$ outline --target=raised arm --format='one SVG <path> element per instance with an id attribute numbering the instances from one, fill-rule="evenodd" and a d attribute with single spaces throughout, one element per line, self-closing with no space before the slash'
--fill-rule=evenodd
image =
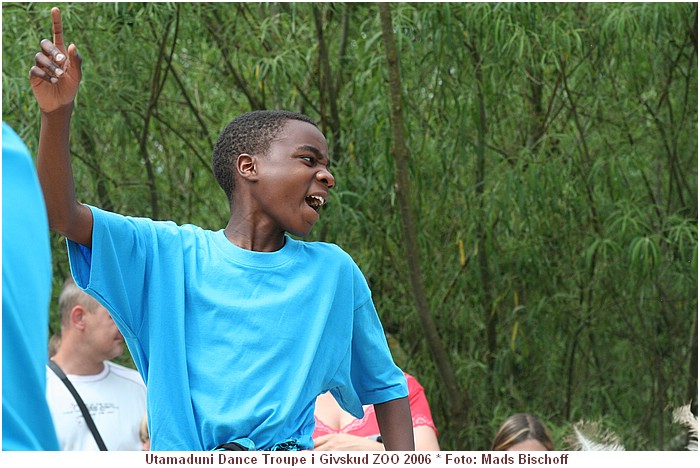
<path id="1" fill-rule="evenodd" d="M 90 209 L 76 200 L 69 145 L 70 124 L 75 98 L 81 78 L 81 59 L 74 44 L 65 49 L 61 16 L 58 7 L 51 10 L 53 25 L 53 43 L 47 39 L 41 40 L 41 51 L 35 56 L 35 65 L 30 69 L 29 78 L 35 98 L 41 110 L 41 125 L 38 152 L 37 171 L 44 195 L 50 228 L 83 245 L 91 247 L 93 221 Z"/>
<path id="2" fill-rule="evenodd" d="M 408 397 L 405 397 L 374 405 L 384 447 L 388 451 L 413 451 L 415 448 L 412 421 Z"/>

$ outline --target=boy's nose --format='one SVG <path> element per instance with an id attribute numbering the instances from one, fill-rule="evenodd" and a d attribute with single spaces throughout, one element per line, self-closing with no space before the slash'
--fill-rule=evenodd
<path id="1" fill-rule="evenodd" d="M 334 177 L 330 171 L 326 169 L 325 169 L 318 172 L 317 175 L 318 180 L 322 182 L 330 189 L 334 188 L 335 182 Z"/>

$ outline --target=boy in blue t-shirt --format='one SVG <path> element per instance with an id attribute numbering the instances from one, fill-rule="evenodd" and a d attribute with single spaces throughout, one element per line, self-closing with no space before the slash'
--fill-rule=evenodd
<path id="1" fill-rule="evenodd" d="M 361 418 L 363 404 L 374 404 L 385 447 L 389 450 L 414 450 L 405 376 L 393 362 L 365 280 L 354 261 L 336 245 L 298 241 L 289 236 L 305 237 L 319 218 L 318 212 L 334 185 L 325 137 L 307 116 L 285 111 L 254 111 L 236 118 L 225 128 L 214 147 L 213 170 L 228 199 L 231 215 L 226 228 L 214 232 L 195 226 L 119 215 L 79 203 L 75 197 L 69 149 L 70 120 L 81 76 L 81 59 L 74 45 L 64 46 L 60 11 L 52 9 L 54 41 L 43 40 L 29 79 L 41 111 L 41 130 L 37 164 L 52 229 L 66 235 L 72 272 L 77 284 L 94 296 L 109 310 L 126 339 L 138 369 L 147 384 L 151 450 L 193 450 L 236 449 L 281 450 L 312 449 L 313 412 L 316 395 L 330 390 L 346 411 Z"/>

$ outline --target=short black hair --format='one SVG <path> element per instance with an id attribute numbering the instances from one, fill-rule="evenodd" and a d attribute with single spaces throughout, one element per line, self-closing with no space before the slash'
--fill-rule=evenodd
<path id="1" fill-rule="evenodd" d="M 217 181 L 226 194 L 227 198 L 231 201 L 234 188 L 233 170 L 237 157 L 241 154 L 265 154 L 268 150 L 273 139 L 280 133 L 287 121 L 292 120 L 299 120 L 317 126 L 316 122 L 304 114 L 283 110 L 256 110 L 236 117 L 225 127 L 214 146 L 212 158 L 212 168 Z"/>

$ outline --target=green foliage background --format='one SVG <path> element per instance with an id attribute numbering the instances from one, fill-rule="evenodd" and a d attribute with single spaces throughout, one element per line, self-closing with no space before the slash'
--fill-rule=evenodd
<path id="1" fill-rule="evenodd" d="M 331 144 L 337 187 L 310 239 L 335 242 L 351 254 L 368 277 L 397 362 L 424 384 L 439 431 L 442 449 L 484 450 L 504 417 L 523 410 L 540 416 L 552 430 L 557 447 L 563 448 L 574 421 L 601 421 L 630 450 L 681 450 L 685 445 L 685 430 L 671 421 L 671 409 L 690 402 L 697 413 L 697 3 L 403 3 L 390 5 L 401 70 L 404 122 L 410 156 L 410 194 L 420 249 L 420 266 L 407 264 L 396 197 L 386 60 L 377 4 L 349 3 L 71 3 L 55 5 L 62 9 L 66 41 L 74 42 L 83 58 L 83 78 L 73 119 L 71 148 L 79 200 L 111 210 L 218 229 L 226 224 L 229 210 L 209 168 L 213 142 L 231 117 L 254 108 L 284 108 L 301 111 L 319 120 Z M 40 115 L 27 80 L 41 38 L 51 38 L 50 4 L 5 2 L 2 14 L 2 115 L 36 152 Z M 448 395 L 419 322 L 407 270 L 419 267 L 433 319 L 459 385 L 459 395 Z M 55 296 L 69 271 L 63 239 L 54 234 Z M 449 412 L 448 397 L 461 398 L 467 410 L 457 418 Z M 52 331 L 59 329 L 57 313 L 52 310 Z"/>

